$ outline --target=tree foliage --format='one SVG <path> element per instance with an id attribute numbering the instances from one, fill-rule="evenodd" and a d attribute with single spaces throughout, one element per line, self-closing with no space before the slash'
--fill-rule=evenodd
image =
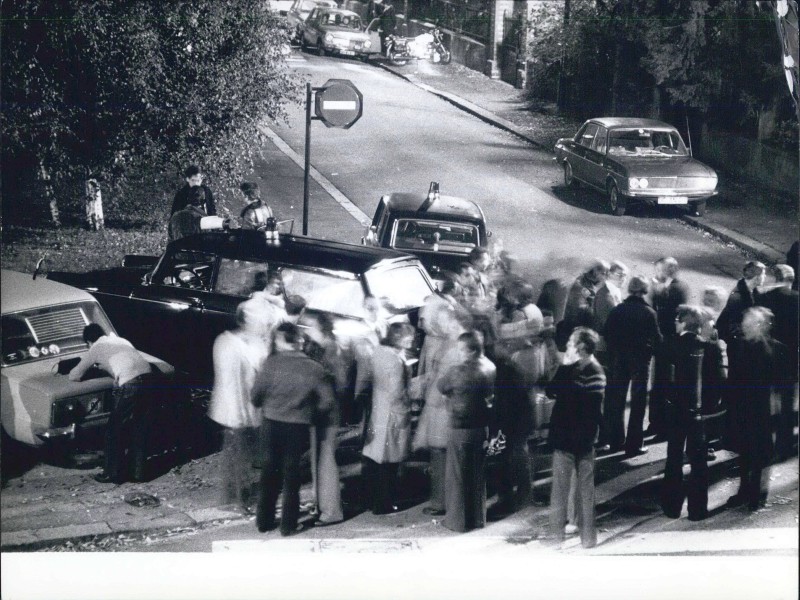
<path id="1" fill-rule="evenodd" d="M 231 187 L 250 167 L 264 140 L 256 126 L 263 121 L 285 119 L 285 103 L 300 100 L 301 85 L 286 67 L 283 51 L 288 41 L 286 29 L 263 0 L 166 0 L 161 2 L 104 0 L 12 0 L 2 2 L 2 121 L 4 162 L 24 165 L 41 163 L 52 176 L 54 187 L 64 187 L 71 180 L 92 176 L 117 186 L 143 173 L 178 172 L 189 163 L 199 163 L 219 185 Z"/>

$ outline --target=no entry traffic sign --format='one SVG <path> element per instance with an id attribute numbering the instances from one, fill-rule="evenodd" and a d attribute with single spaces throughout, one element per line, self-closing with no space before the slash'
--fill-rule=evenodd
<path id="1" fill-rule="evenodd" d="M 315 102 L 315 114 L 327 126 L 348 129 L 362 116 L 363 108 L 363 96 L 351 81 L 343 79 L 330 79 L 321 87 L 316 89 Z"/>

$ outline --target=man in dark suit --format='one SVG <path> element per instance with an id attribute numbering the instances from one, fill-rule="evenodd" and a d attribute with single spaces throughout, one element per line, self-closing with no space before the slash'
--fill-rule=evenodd
<path id="1" fill-rule="evenodd" d="M 679 518 L 685 495 L 688 495 L 688 518 L 693 521 L 702 520 L 707 516 L 708 484 L 707 448 L 703 429 L 702 410 L 704 393 L 711 395 L 727 377 L 725 349 L 720 342 L 705 341 L 699 336 L 704 319 L 700 308 L 687 305 L 678 306 L 675 322 L 676 334 L 665 341 L 661 349 L 661 356 L 671 375 L 666 389 L 668 402 L 666 419 L 668 442 L 661 503 L 664 514 L 671 518 Z M 685 450 L 691 470 L 688 482 L 688 492 L 684 494 L 682 469 Z"/>
<path id="2" fill-rule="evenodd" d="M 184 171 L 184 175 L 186 183 L 175 195 L 170 213 L 170 217 L 179 211 L 185 208 L 191 201 L 190 195 L 192 189 L 198 187 L 202 189 L 204 193 L 204 200 L 203 204 L 200 208 L 205 212 L 207 216 L 214 216 L 217 214 L 213 195 L 211 191 L 207 186 L 203 184 L 203 174 L 199 166 L 195 165 L 190 165 Z"/>
<path id="3" fill-rule="evenodd" d="M 600 451 L 619 450 L 625 441 L 626 456 L 631 457 L 644 453 L 648 450 L 643 446 L 643 423 L 646 407 L 649 363 L 655 349 L 662 341 L 655 311 L 644 301 L 648 291 L 647 281 L 640 277 L 633 277 L 628 286 L 628 296 L 623 302 L 612 309 L 607 319 L 604 334 L 609 354 L 611 371 L 605 398 L 600 444 Z M 626 439 L 624 427 L 624 410 L 629 387 L 631 387 L 631 408 Z"/>
<path id="4" fill-rule="evenodd" d="M 786 367 L 780 375 L 780 381 L 776 387 L 780 398 L 781 406 L 776 438 L 776 454 L 779 459 L 783 460 L 793 455 L 793 430 L 796 420 L 794 414 L 794 399 L 798 393 L 798 317 L 800 310 L 800 301 L 797 290 L 792 287 L 795 280 L 794 268 L 785 264 L 777 264 L 772 269 L 777 286 L 758 297 L 756 303 L 771 310 L 774 316 L 774 321 L 772 330 L 774 338 L 786 347 Z"/>
<path id="5" fill-rule="evenodd" d="M 743 276 L 737 283 L 735 288 L 731 292 L 727 302 L 717 320 L 717 329 L 721 338 L 730 346 L 736 338 L 741 337 L 741 324 L 744 312 L 749 308 L 755 305 L 758 293 L 757 287 L 763 285 L 766 279 L 766 267 L 763 263 L 756 261 L 748 261 L 743 268 Z"/>
<path id="6" fill-rule="evenodd" d="M 678 278 L 679 268 L 677 260 L 672 257 L 664 257 L 655 262 L 655 275 L 651 287 L 651 304 L 657 314 L 660 333 L 667 339 L 676 333 L 675 321 L 678 306 L 688 303 L 690 294 L 688 285 Z M 647 433 L 659 436 L 663 436 L 665 432 L 664 422 L 665 416 L 665 388 L 669 375 L 664 364 L 660 359 L 657 351 L 654 358 L 654 377 L 653 386 L 651 390 L 649 408 L 649 427 Z"/>

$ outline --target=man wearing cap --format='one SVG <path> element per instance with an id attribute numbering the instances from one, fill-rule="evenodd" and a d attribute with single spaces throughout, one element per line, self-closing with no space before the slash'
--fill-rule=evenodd
<path id="1" fill-rule="evenodd" d="M 273 217 L 273 213 L 270 207 L 263 203 L 257 183 L 253 182 L 244 182 L 240 185 L 240 189 L 248 202 L 247 206 L 241 211 L 241 227 L 244 229 L 259 229 L 265 227 L 268 219 Z"/>
<path id="2" fill-rule="evenodd" d="M 647 451 L 643 446 L 643 421 L 646 408 L 649 364 L 655 348 L 661 343 L 662 337 L 658 324 L 656 313 L 645 301 L 648 290 L 648 283 L 643 277 L 634 276 L 628 284 L 628 297 L 620 304 L 612 309 L 608 316 L 603 334 L 606 340 L 611 368 L 605 399 L 600 439 L 600 449 L 604 451 L 621 449 L 625 441 L 626 456 L 632 457 Z M 631 390 L 631 409 L 626 438 L 624 428 L 624 408 L 629 386 Z"/>

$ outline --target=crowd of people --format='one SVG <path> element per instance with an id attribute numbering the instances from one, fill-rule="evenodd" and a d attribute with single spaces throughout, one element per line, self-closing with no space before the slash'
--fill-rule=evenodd
<path id="1" fill-rule="evenodd" d="M 376 514 L 394 513 L 402 502 L 401 464 L 419 450 L 429 455 L 430 500 L 423 512 L 442 517 L 442 525 L 458 533 L 485 526 L 487 516 L 487 447 L 503 449 L 494 461 L 498 499 L 492 510 L 501 516 L 522 508 L 531 498 L 530 440 L 544 424 L 553 453 L 549 537 L 578 533 L 585 548 L 595 545 L 594 461 L 597 454 L 623 452 L 626 460 L 646 453 L 645 438 L 667 441 L 667 457 L 660 499 L 664 514 L 678 519 L 687 495 L 689 520 L 701 520 L 708 515 L 708 461 L 715 459 L 714 443 L 738 452 L 741 477 L 739 492 L 727 502 L 755 510 L 766 501 L 766 469 L 774 458 L 770 398 L 774 390 L 781 400 L 777 438 L 778 458 L 788 457 L 794 449 L 793 399 L 797 392 L 797 291 L 792 289 L 794 270 L 786 264 L 773 267 L 774 283 L 766 287 L 767 268 L 760 262 L 747 262 L 740 281 L 726 299 L 720 288 L 703 289 L 702 304 L 694 305 L 674 257 L 655 261 L 653 277 L 633 276 L 620 261 L 595 260 L 571 283 L 554 279 L 544 284 L 537 300 L 531 284 L 514 272 L 514 260 L 507 253 L 475 248 L 456 274 L 450 274 L 420 310 L 416 329 L 407 319 L 393 322 L 375 297 L 363 300 L 368 332 L 346 343 L 335 336 L 330 316 L 288 315 L 278 274 L 264 273 L 254 295 L 237 308 L 237 329 L 221 334 L 214 348 L 215 378 L 210 417 L 225 427 L 223 471 L 226 500 L 238 502 L 248 511 L 257 497 L 256 520 L 260 532 L 277 528 L 286 536 L 298 529 L 301 454 L 310 447 L 318 526 L 343 521 L 335 438 L 344 410 L 357 411 L 361 421 L 361 505 Z M 409 354 L 422 331 L 424 338 L 415 372 Z M 278 493 L 283 493 L 280 523 L 274 519 Z M 692 467 L 687 485 L 682 481 L 685 456 Z M 261 468 L 260 481 L 254 480 L 253 462 Z M 414 428 L 414 404 L 422 405 Z M 630 397 L 630 413 L 625 424 L 625 406 Z"/>

